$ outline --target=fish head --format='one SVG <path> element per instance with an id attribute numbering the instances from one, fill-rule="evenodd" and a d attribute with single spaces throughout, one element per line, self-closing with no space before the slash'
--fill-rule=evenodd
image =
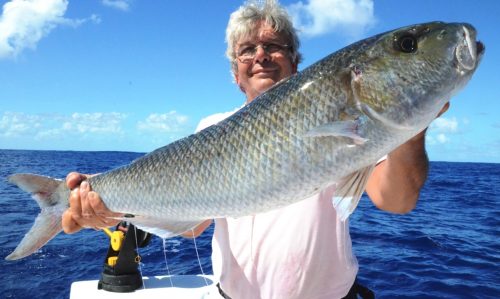
<path id="1" fill-rule="evenodd" d="M 476 29 L 470 25 L 463 23 L 452 23 L 432 22 L 402 28 L 379 35 L 366 42 L 365 48 L 358 59 L 352 61 L 349 66 L 350 77 L 350 84 L 355 103 L 360 110 L 371 118 L 380 121 L 390 127 L 401 129 L 423 129 L 434 119 L 447 101 L 460 89 L 467 83 L 478 66 L 484 52 L 484 45 L 476 40 Z"/>

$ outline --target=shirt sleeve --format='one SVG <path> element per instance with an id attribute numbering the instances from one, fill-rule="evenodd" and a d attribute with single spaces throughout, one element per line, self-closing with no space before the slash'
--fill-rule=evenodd
<path id="1" fill-rule="evenodd" d="M 385 155 L 379 159 L 376 164 L 377 165 L 387 159 L 387 155 Z"/>
<path id="2" fill-rule="evenodd" d="M 198 132 L 225 119 L 233 114 L 243 107 L 244 106 L 237 108 L 232 111 L 220 113 L 217 113 L 206 117 L 200 120 L 199 124 L 198 124 L 196 129 L 195 132 Z"/>

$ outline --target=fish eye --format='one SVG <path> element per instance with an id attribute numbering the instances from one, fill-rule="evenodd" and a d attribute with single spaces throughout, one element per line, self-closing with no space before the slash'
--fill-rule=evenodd
<path id="1" fill-rule="evenodd" d="M 418 41 L 416 37 L 408 34 L 409 35 L 403 35 L 397 38 L 395 42 L 396 42 L 396 48 L 402 52 L 407 53 L 412 53 L 416 52 L 418 44 Z"/>

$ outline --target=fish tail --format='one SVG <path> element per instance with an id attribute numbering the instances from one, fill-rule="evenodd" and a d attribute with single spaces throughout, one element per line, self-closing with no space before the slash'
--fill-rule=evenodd
<path id="1" fill-rule="evenodd" d="M 21 189 L 32 194 L 33 197 L 39 205 L 41 210 L 33 225 L 13 252 L 4 259 L 9 260 L 16 260 L 27 256 L 39 249 L 62 230 L 61 218 L 68 205 L 69 190 L 63 180 L 32 174 L 16 174 L 9 176 L 8 181 L 13 184 L 17 185 Z"/>

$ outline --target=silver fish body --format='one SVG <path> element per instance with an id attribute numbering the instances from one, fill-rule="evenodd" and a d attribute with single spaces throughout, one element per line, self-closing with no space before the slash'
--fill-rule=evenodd
<path id="1" fill-rule="evenodd" d="M 132 215 L 128 220 L 142 229 L 167 237 L 184 232 L 206 219 L 251 215 L 286 206 L 306 198 L 333 184 L 339 184 L 334 203 L 341 218 L 345 219 L 354 209 L 377 160 L 426 128 L 453 94 L 466 84 L 476 69 L 484 51 L 484 46 L 476 40 L 476 31 L 471 25 L 434 22 L 406 27 L 378 35 L 356 43 L 328 56 L 297 74 L 277 84 L 230 117 L 213 126 L 156 150 L 124 166 L 90 178 L 89 183 L 111 210 Z M 11 182 L 34 194 L 43 209 L 38 218 L 44 218 L 44 207 L 57 207 L 56 215 L 66 208 L 68 193 L 63 182 L 28 174 L 17 174 L 10 177 Z M 41 232 L 36 223 L 17 248 L 7 259 L 17 259 L 32 253 L 60 231 L 60 224 L 56 220 L 49 225 L 46 233 Z M 46 237 L 33 237 L 42 234 Z"/>

